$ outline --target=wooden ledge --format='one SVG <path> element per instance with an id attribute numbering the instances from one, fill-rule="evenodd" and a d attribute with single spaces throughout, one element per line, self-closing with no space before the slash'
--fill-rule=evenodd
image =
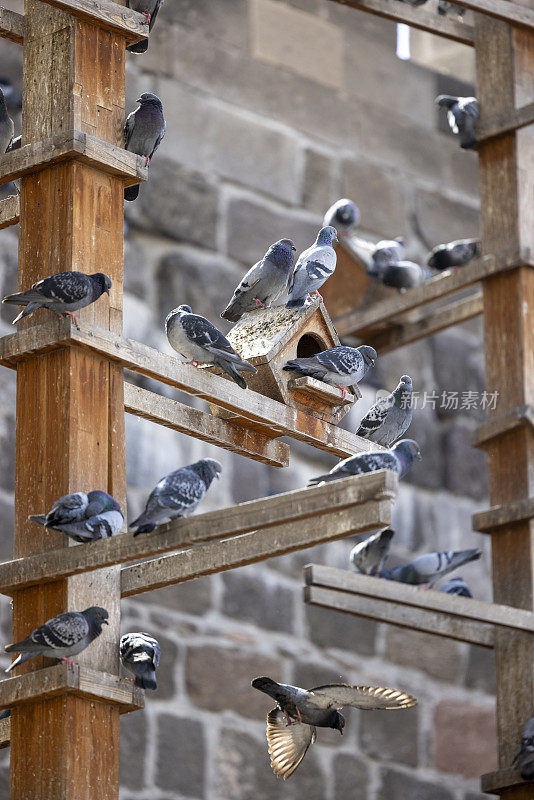
<path id="1" fill-rule="evenodd" d="M 476 136 L 477 142 L 472 149 L 477 149 L 482 145 L 497 138 L 511 133 L 529 125 L 534 124 L 534 102 L 524 106 L 493 118 L 485 119 L 480 119 L 476 127 Z"/>
<path id="2" fill-rule="evenodd" d="M 0 202 L 0 230 L 17 224 L 19 223 L 20 215 L 20 195 L 7 198 L 1 201 Z"/>
<path id="3" fill-rule="evenodd" d="M 25 28 L 25 24 L 24 15 L 4 8 L 0 7 L 0 36 L 21 45 L 23 44 Z"/>
<path id="4" fill-rule="evenodd" d="M 426 9 L 411 7 L 396 0 L 336 0 L 336 2 L 392 20 L 398 23 L 402 23 L 466 45 L 474 47 L 474 32 L 472 26 L 446 17 L 442 17 Z"/>
<path id="5" fill-rule="evenodd" d="M 523 781 L 518 771 L 514 768 L 509 768 L 487 773 L 481 776 L 481 791 L 487 793 L 498 795 L 507 790 L 520 786 L 533 786 L 532 782 Z"/>
<path id="6" fill-rule="evenodd" d="M 328 404 L 334 407 L 353 405 L 357 399 L 361 399 L 361 394 L 357 388 L 354 388 L 357 394 L 347 393 L 344 398 L 342 391 L 337 387 L 307 376 L 293 378 L 288 381 L 288 387 L 292 393 L 304 395 Z"/>
<path id="7" fill-rule="evenodd" d="M 65 161 L 76 160 L 121 178 L 126 186 L 138 183 L 147 179 L 148 173 L 144 158 L 81 131 L 69 131 L 45 140 L 24 145 L 18 149 L 10 151 L 0 157 L 0 185 Z"/>
<path id="8" fill-rule="evenodd" d="M 484 14 L 514 25 L 531 29 L 534 28 L 534 10 L 525 5 L 521 5 L 507 0 L 458 0 L 457 5 L 469 9 L 478 13 Z"/>
<path id="9" fill-rule="evenodd" d="M 482 449 L 486 447 L 497 438 L 519 427 L 527 426 L 534 427 L 534 408 L 528 404 L 524 406 L 517 407 L 507 414 L 499 417 L 492 418 L 478 426 L 472 438 L 472 446 L 478 448 Z"/>
<path id="10" fill-rule="evenodd" d="M 0 592 L 9 595 L 19 589 L 129 561 L 134 561 L 210 541 L 286 524 L 298 520 L 308 520 L 308 529 L 311 524 L 320 524 L 319 519 L 322 515 L 370 501 L 384 501 L 388 508 L 397 492 L 398 481 L 395 472 L 383 471 L 345 479 L 310 488 L 297 490 L 178 520 L 158 527 L 152 532 L 133 537 L 133 533 L 124 533 L 108 539 L 49 551 L 6 562 L 0 564 Z M 43 509 L 35 509 L 37 514 Z"/>
<path id="11" fill-rule="evenodd" d="M 43 0 L 47 3 L 85 21 L 108 30 L 124 37 L 126 44 L 132 44 L 149 37 L 149 28 L 145 16 L 125 6 L 106 0 Z"/>
<path id="12" fill-rule="evenodd" d="M 475 514 L 472 518 L 473 529 L 482 533 L 491 533 L 498 532 L 500 528 L 529 521 L 534 518 L 534 498 L 526 498 L 517 501 L 495 506 L 486 511 Z"/>
<path id="13" fill-rule="evenodd" d="M 11 708 L 39 699 L 66 694 L 72 694 L 108 703 L 119 707 L 121 714 L 144 707 L 144 692 L 133 684 L 131 679 L 125 678 L 91 669 L 76 664 L 72 667 L 65 663 L 60 663 L 53 666 L 18 676 L 13 676 L 0 681 L 0 708 Z"/>

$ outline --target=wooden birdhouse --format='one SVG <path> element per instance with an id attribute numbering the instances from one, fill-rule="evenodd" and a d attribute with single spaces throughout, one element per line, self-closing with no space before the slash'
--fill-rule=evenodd
<path id="1" fill-rule="evenodd" d="M 245 374 L 248 388 L 328 422 L 338 423 L 361 395 L 357 388 L 353 387 L 344 399 L 340 389 L 313 378 L 299 376 L 294 372 L 283 370 L 289 360 L 299 357 L 309 357 L 340 344 L 337 334 L 323 304 L 316 302 L 299 309 L 288 309 L 283 306 L 255 310 L 244 315 L 228 333 L 227 338 L 239 354 L 257 368 L 257 374 Z M 224 411 L 213 409 L 217 416 L 228 416 Z"/>

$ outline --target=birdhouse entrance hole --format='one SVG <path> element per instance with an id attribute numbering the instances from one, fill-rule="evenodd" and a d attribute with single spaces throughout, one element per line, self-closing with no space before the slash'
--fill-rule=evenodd
<path id="1" fill-rule="evenodd" d="M 326 343 L 318 337 L 308 333 L 301 337 L 297 345 L 297 358 L 308 358 L 326 349 L 328 349 Z"/>

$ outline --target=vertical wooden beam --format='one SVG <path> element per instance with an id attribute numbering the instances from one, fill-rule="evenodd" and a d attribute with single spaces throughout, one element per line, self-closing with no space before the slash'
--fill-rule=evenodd
<path id="1" fill-rule="evenodd" d="M 48 533 L 27 521 L 28 514 L 45 511 L 55 499 L 67 492 L 100 488 L 110 491 L 125 510 L 123 381 L 121 368 L 96 355 L 69 348 L 30 359 L 18 368 L 15 524 L 15 556 L 23 556 L 67 545 L 60 534 Z M 105 295 L 79 315 L 86 322 L 120 333 L 122 329 L 122 263 L 123 187 L 120 179 L 72 160 L 22 178 L 19 253 L 19 288 L 24 289 L 46 275 L 66 269 L 108 273 L 113 283 L 110 300 Z M 122 37 L 75 18 L 39 0 L 25 0 L 23 143 L 35 142 L 71 129 L 85 131 L 121 146 L 124 112 L 125 43 Z M 11 799 L 16 800 L 110 800 L 118 797 L 118 708 L 71 695 L 37 701 L 12 710 Z M 110 625 L 96 642 L 75 660 L 99 670 L 117 673 L 119 666 L 117 647 L 120 617 L 120 569 L 113 567 L 88 576 L 81 575 L 19 592 L 14 600 L 14 638 L 20 639 L 45 620 L 65 610 L 81 610 L 93 604 L 105 606 L 110 614 Z M 40 311 L 18 325 L 31 327 L 46 318 L 50 312 Z M 19 671 L 31 671 L 43 666 L 44 659 L 35 659 L 22 666 Z"/>
<path id="2" fill-rule="evenodd" d="M 484 309 L 486 384 L 488 391 L 500 393 L 493 416 L 503 416 L 519 406 L 534 403 L 534 269 L 524 267 L 487 279 L 484 283 Z M 532 257 L 534 253 L 534 127 L 530 126 L 482 145 L 479 151 L 483 251 L 492 252 L 495 248 L 512 247 Z M 505 114 L 534 100 L 534 33 L 477 14 L 475 29 L 477 68 L 477 95 L 487 116 Z M 497 676 L 497 708 L 500 768 L 508 767 L 511 763 L 525 723 L 534 709 L 534 645 L 532 638 L 521 634 L 495 631 L 495 656 Z M 532 610 L 534 598 L 534 542 L 532 521 L 501 528 L 492 541 L 493 582 L 495 602 Z M 531 426 L 521 426 L 505 432 L 488 445 L 490 498 L 492 506 L 534 496 L 534 438 Z M 524 800 L 533 796 L 531 788 L 518 786 L 503 790 L 503 797 Z"/>

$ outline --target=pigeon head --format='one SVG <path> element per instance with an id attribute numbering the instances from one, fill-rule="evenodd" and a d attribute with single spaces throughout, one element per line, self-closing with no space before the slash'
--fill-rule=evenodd
<path id="1" fill-rule="evenodd" d="M 216 460 L 208 458 L 204 459 L 201 459 L 190 467 L 196 472 L 206 485 L 208 489 L 214 478 L 219 479 L 222 472 L 222 465 Z"/>
<path id="2" fill-rule="evenodd" d="M 443 245 L 440 245 L 434 248 L 427 260 L 427 264 L 430 268 L 440 270 L 449 269 L 449 261 L 447 245 Z"/>
<path id="3" fill-rule="evenodd" d="M 339 730 L 340 734 L 343 735 L 343 730 L 345 726 L 345 720 L 342 714 L 337 711 L 333 711 L 333 718 L 331 723 L 329 727 Z"/>
<path id="4" fill-rule="evenodd" d="M 88 509 L 92 502 L 93 503 L 97 504 L 102 511 L 114 510 L 121 511 L 120 507 L 116 500 L 109 494 L 101 490 L 95 490 L 88 493 L 87 497 L 88 499 Z"/>
<path id="5" fill-rule="evenodd" d="M 176 316 L 180 317 L 186 314 L 192 314 L 192 308 L 187 305 L 183 304 L 169 312 L 166 318 L 165 323 L 166 329 L 169 322 L 172 318 Z"/>
<path id="6" fill-rule="evenodd" d="M 350 228 L 358 225 L 360 218 L 360 213 L 358 208 L 353 201 L 347 198 L 342 198 L 335 203 L 329 208 L 324 217 L 323 225 L 327 226 L 331 224 L 337 225 L 343 230 L 347 232 Z"/>
<path id="7" fill-rule="evenodd" d="M 292 240 L 288 239 L 281 239 L 271 245 L 265 257 L 277 266 L 286 269 L 292 267 L 294 259 L 293 252 L 297 250 Z"/>
<path id="8" fill-rule="evenodd" d="M 337 232 L 335 228 L 331 226 L 327 226 L 320 229 L 318 234 L 316 242 L 319 245 L 329 245 L 331 246 L 334 241 L 338 242 Z"/>
<path id="9" fill-rule="evenodd" d="M 377 358 L 377 354 L 375 349 L 366 345 L 364 345 L 357 348 L 362 356 L 365 363 L 368 367 L 372 367 L 375 365 Z"/>
<path id="10" fill-rule="evenodd" d="M 102 273 L 97 273 L 90 276 L 95 284 L 99 287 L 102 293 L 106 292 L 109 296 L 109 291 L 112 285 L 112 281 L 106 274 Z"/>
<path id="11" fill-rule="evenodd" d="M 414 459 L 421 460 L 422 457 L 418 443 L 416 441 L 409 439 L 403 439 L 395 444 L 393 448 L 392 448 L 402 465 L 402 474 L 404 475 L 410 468 L 413 463 Z"/>
<path id="12" fill-rule="evenodd" d="M 459 98 L 455 96 L 443 95 L 439 95 L 435 100 L 435 104 L 439 106 L 445 108 L 450 109 L 458 103 Z"/>
<path id="13" fill-rule="evenodd" d="M 101 607 L 96 606 L 92 606 L 82 612 L 86 618 L 91 630 L 98 636 L 102 631 L 102 625 L 104 624 L 109 625 L 108 621 L 109 615 L 107 610 Z"/>
<path id="14" fill-rule="evenodd" d="M 156 106 L 161 109 L 163 108 L 161 101 L 158 96 L 152 93 L 146 93 L 142 94 L 136 101 L 142 106 L 152 104 Z"/>

